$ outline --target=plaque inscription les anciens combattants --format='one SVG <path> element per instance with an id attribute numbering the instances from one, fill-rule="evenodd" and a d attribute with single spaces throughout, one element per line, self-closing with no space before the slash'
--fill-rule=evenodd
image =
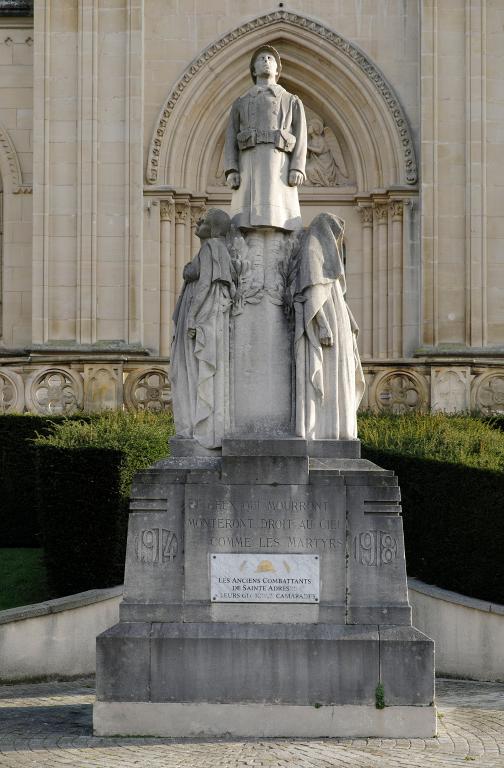
<path id="1" fill-rule="evenodd" d="M 278 554 L 272 555 L 240 553 L 236 554 L 210 554 L 210 577 L 212 602 L 293 603 L 318 603 L 320 592 L 319 566 L 320 562 L 318 555 L 293 554 Z"/>

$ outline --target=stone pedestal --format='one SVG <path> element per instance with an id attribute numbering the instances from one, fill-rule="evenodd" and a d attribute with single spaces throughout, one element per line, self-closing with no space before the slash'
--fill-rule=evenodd
<path id="1" fill-rule="evenodd" d="M 294 407 L 293 330 L 286 317 L 283 304 L 285 286 L 285 271 L 292 244 L 288 233 L 265 227 L 246 232 L 243 251 L 240 255 L 241 269 L 238 290 L 243 297 L 240 313 L 234 313 L 231 321 L 230 404 L 230 423 L 232 432 L 254 435 L 285 436 L 294 432 L 295 420 Z"/>
<path id="2" fill-rule="evenodd" d="M 359 457 L 359 441 L 306 441 L 296 438 L 277 439 L 225 438 L 221 456 L 177 456 L 160 462 L 136 476 L 131 504 L 124 592 L 119 623 L 97 639 L 97 700 L 93 717 L 96 734 L 187 736 L 357 736 L 424 737 L 435 734 L 433 642 L 411 626 L 411 610 L 408 602 L 399 489 L 394 475 Z M 377 709 L 377 685 L 383 686 L 386 709 Z M 221 562 L 230 563 L 228 577 L 216 568 Z"/>

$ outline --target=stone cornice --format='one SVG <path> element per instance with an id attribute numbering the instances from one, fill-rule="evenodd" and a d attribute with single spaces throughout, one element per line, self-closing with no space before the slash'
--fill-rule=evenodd
<path id="1" fill-rule="evenodd" d="M 269 13 L 247 22 L 234 29 L 207 47 L 197 58 L 192 61 L 176 84 L 161 110 L 150 146 L 146 172 L 147 183 L 156 184 L 158 177 L 160 152 L 170 116 L 186 87 L 200 70 L 228 45 L 260 29 L 280 23 L 286 24 L 300 30 L 305 30 L 319 36 L 332 45 L 366 76 L 384 103 L 393 120 L 401 148 L 404 165 L 405 177 L 408 184 L 417 184 L 418 174 L 414 146 L 407 119 L 394 89 L 377 66 L 373 63 L 359 47 L 314 20 L 296 13 L 283 10 Z"/>

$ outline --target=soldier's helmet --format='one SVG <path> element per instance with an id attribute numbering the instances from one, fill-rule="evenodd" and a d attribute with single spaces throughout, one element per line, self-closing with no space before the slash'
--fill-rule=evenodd
<path id="1" fill-rule="evenodd" d="M 250 62 L 250 68 L 251 76 L 255 84 L 256 81 L 256 76 L 254 70 L 255 61 L 258 55 L 263 51 L 267 51 L 273 55 L 276 61 L 277 65 L 277 71 L 276 82 L 279 78 L 281 73 L 282 68 L 281 59 L 279 54 L 277 50 L 272 46 L 268 44 L 264 44 L 257 48 L 252 55 Z"/>

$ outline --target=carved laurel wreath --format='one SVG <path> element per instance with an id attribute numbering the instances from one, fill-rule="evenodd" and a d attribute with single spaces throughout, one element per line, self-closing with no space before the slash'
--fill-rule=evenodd
<path id="1" fill-rule="evenodd" d="M 153 184 L 157 182 L 158 176 L 160 152 L 168 121 L 177 102 L 192 79 L 215 55 L 232 42 L 262 27 L 266 27 L 282 21 L 297 27 L 311 31 L 331 43 L 361 69 L 381 96 L 393 118 L 402 148 L 405 167 L 406 182 L 414 185 L 418 179 L 418 173 L 414 147 L 407 120 L 394 89 L 377 66 L 372 63 L 359 47 L 317 22 L 306 17 L 283 10 L 264 15 L 242 25 L 225 35 L 205 49 L 202 54 L 192 62 L 174 88 L 159 116 L 157 127 L 150 149 L 147 166 L 147 182 Z"/>

